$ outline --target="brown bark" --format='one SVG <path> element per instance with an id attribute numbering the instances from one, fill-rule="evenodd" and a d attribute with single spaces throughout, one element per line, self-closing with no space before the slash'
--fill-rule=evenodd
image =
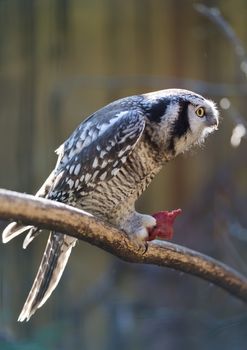
<path id="1" fill-rule="evenodd" d="M 235 270 L 220 262 L 210 257 L 182 246 L 164 241 L 158 241 L 148 242 L 148 244 L 146 252 L 137 249 L 137 245 L 123 232 L 83 211 L 61 203 L 28 195 L 6 190 L 0 190 L 0 218 L 19 220 L 26 224 L 32 224 L 39 227 L 58 231 L 85 241 L 97 246 L 126 261 L 140 263 L 152 264 L 171 268 L 197 276 L 214 284 L 219 286 L 236 297 L 247 302 L 247 279 Z"/>

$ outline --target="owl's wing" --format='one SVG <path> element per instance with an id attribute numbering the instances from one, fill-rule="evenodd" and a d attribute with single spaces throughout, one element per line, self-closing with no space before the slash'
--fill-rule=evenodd
<path id="1" fill-rule="evenodd" d="M 136 109 L 132 110 L 128 110 L 115 113 L 112 111 L 103 118 L 99 118 L 96 114 L 80 125 L 66 142 L 59 148 L 57 152 L 59 156 L 57 165 L 55 170 L 56 178 L 49 192 L 48 198 L 64 202 L 69 202 L 70 197 L 75 192 L 81 192 L 86 193 L 90 191 L 101 181 L 106 181 L 115 176 L 137 144 L 143 132 L 145 125 L 145 119 L 142 111 Z"/>

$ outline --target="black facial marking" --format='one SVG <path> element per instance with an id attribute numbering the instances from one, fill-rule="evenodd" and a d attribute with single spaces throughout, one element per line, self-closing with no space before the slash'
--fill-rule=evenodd
<path id="1" fill-rule="evenodd" d="M 163 117 L 165 113 L 170 101 L 167 99 L 163 98 L 156 101 L 152 104 L 152 106 L 147 109 L 145 108 L 146 110 L 148 119 L 153 122 L 160 123 L 161 121 L 162 115 Z"/>
<path id="2" fill-rule="evenodd" d="M 175 137 L 179 138 L 186 134 L 190 129 L 190 126 L 188 118 L 188 105 L 191 104 L 187 101 L 182 100 L 179 102 L 180 110 L 179 108 L 178 118 L 174 124 L 172 133 L 173 137 Z"/>
<path id="3" fill-rule="evenodd" d="M 178 103 L 180 107 L 177 120 L 175 122 L 171 131 L 171 137 L 168 145 L 168 149 L 173 155 L 175 152 L 175 140 L 180 138 L 186 134 L 190 129 L 190 126 L 188 118 L 188 107 L 190 103 L 188 101 L 182 100 Z"/>

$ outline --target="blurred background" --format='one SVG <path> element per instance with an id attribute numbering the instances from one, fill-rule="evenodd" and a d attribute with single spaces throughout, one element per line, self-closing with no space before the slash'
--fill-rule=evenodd
<path id="1" fill-rule="evenodd" d="M 216 101 L 222 118 L 219 131 L 207 139 L 206 146 L 169 163 L 138 202 L 138 209 L 146 214 L 166 209 L 183 208 L 183 215 L 177 219 L 174 241 L 214 257 L 247 275 L 247 208 L 246 125 L 247 65 L 244 49 L 247 45 L 247 2 L 243 0 L 200 1 L 205 5 L 215 8 L 209 17 L 202 14 L 204 7 L 194 8 L 198 1 L 184 0 L 0 0 L 0 187 L 34 194 L 57 162 L 54 151 L 86 116 L 115 99 L 129 95 L 173 87 L 191 89 Z M 0 246 L 0 349 L 42 349 L 131 350 L 226 349 L 247 349 L 247 309 L 245 305 L 219 288 L 197 278 L 164 268 L 126 263 L 95 247 L 81 241 L 74 250 L 61 282 L 49 300 L 31 319 L 29 323 L 17 324 L 17 318 L 29 291 L 39 265 L 47 237 L 45 232 L 26 251 L 22 250 L 22 237 Z M 1 221 L 0 228 L 4 229 L 6 222 Z"/>

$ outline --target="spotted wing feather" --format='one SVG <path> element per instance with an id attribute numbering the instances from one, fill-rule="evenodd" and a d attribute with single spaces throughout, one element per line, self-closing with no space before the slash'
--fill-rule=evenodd
<path id="1" fill-rule="evenodd" d="M 60 162 L 57 166 L 57 176 L 48 197 L 60 201 L 69 202 L 75 193 L 81 192 L 86 193 L 90 191 L 101 181 L 106 181 L 115 175 L 125 162 L 139 140 L 143 132 L 145 125 L 145 119 L 143 113 L 139 110 L 132 110 L 122 111 L 113 115 L 108 116 L 99 123 L 96 115 L 83 125 L 79 126 L 78 130 L 61 146 L 59 151 L 60 157 Z"/>

